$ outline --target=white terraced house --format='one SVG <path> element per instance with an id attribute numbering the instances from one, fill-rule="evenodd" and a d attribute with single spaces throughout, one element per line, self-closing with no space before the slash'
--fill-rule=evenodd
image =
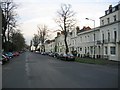
<path id="1" fill-rule="evenodd" d="M 101 52 L 99 43 L 98 42 L 99 38 L 100 39 L 99 33 L 100 31 L 99 27 L 94 29 L 90 29 L 89 26 L 87 30 L 86 28 L 84 31 L 84 29 L 77 31 L 77 36 L 76 41 L 77 41 L 75 45 L 76 45 L 76 49 L 78 53 L 79 53 L 81 57 L 88 56 L 94 58 L 92 57 L 99 58 L 100 58 L 100 52 Z"/>
<path id="2" fill-rule="evenodd" d="M 45 52 L 55 52 L 55 40 L 47 40 L 44 45 L 45 45 Z"/>
<path id="3" fill-rule="evenodd" d="M 71 53 L 73 51 L 77 51 L 78 55 L 79 53 L 81 58 L 82 57 L 88 56 L 92 58 L 108 58 L 106 59 L 111 60 L 120 61 L 120 4 L 117 5 L 113 7 L 110 5 L 108 10 L 105 11 L 105 15 L 101 17 L 100 18 L 100 26 L 92 29 L 89 27 L 83 27 L 82 29 L 78 29 L 74 28 L 75 29 L 68 33 L 67 41 L 69 49 L 69 53 Z M 55 41 L 54 42 L 46 43 L 46 51 L 49 52 L 65 53 L 64 33 L 62 31 L 61 33 L 57 33 L 57 37 L 55 37 Z M 55 49 L 56 46 L 56 51 Z"/>
<path id="4" fill-rule="evenodd" d="M 105 11 L 105 15 L 101 17 L 100 18 L 100 39 L 101 45 L 100 43 L 102 50 L 102 54 L 103 56 L 107 56 L 109 60 L 114 60 L 118 61 L 119 60 L 120 62 L 120 4 L 117 5 L 113 7 L 112 6 L 111 4 L 109 7 L 109 9 Z"/>
<path id="5" fill-rule="evenodd" d="M 55 40 L 56 52 L 60 54 L 63 53 L 65 53 L 65 49 L 64 36 L 64 32 L 63 34 L 62 30 L 60 34 L 58 31 L 57 36 L 56 38 L 55 36 Z M 69 32 L 68 34 L 67 39 L 67 43 L 70 51 L 71 40 L 70 42 L 71 39 L 71 36 Z"/>
<path id="6" fill-rule="evenodd" d="M 85 26 L 83 29 L 76 31 L 78 30 L 74 30 L 72 33 L 71 40 L 71 46 L 72 50 L 77 50 L 77 51 L 80 55 L 82 57 L 86 56 L 98 58 L 106 58 L 110 60 L 120 61 L 120 4 L 117 5 L 113 7 L 110 5 L 109 9 L 105 11 L 105 15 L 101 17 L 100 18 L 100 26 L 94 29 L 89 29 L 85 30 Z"/>
<path id="7" fill-rule="evenodd" d="M 65 51 L 64 36 L 62 31 L 60 34 L 58 31 L 57 36 L 55 39 L 56 45 L 57 49 L 56 47 L 56 52 L 60 54 L 60 53 L 64 53 Z"/>

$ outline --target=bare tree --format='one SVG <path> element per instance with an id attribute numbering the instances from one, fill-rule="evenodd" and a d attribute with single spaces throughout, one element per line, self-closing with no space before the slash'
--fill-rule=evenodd
<path id="1" fill-rule="evenodd" d="M 33 41 L 31 39 L 30 44 L 30 48 L 33 44 Z"/>
<path id="2" fill-rule="evenodd" d="M 47 39 L 49 30 L 48 30 L 46 25 L 39 25 L 38 28 L 38 34 L 40 42 L 42 47 L 42 51 L 46 52 L 45 51 L 45 45 L 44 44 Z"/>
<path id="3" fill-rule="evenodd" d="M 1 0 L 0 5 L 2 9 L 3 15 L 2 14 L 3 19 L 2 24 L 3 22 L 3 26 L 2 30 L 3 36 L 2 35 L 3 41 L 3 47 L 4 45 L 4 44 L 7 40 L 9 43 L 10 38 L 10 34 L 12 30 L 16 27 L 16 24 L 17 20 L 16 19 L 17 15 L 14 10 L 18 7 L 17 6 L 13 1 L 14 0 Z"/>
<path id="4" fill-rule="evenodd" d="M 66 53 L 65 51 L 66 55 L 69 51 L 69 50 L 67 42 L 67 36 L 69 31 L 75 26 L 76 22 L 76 20 L 74 18 L 75 13 L 72 9 L 71 11 L 71 5 L 69 4 L 63 4 L 62 3 L 61 8 L 58 12 L 57 10 L 58 18 L 55 20 L 56 22 L 64 33 L 65 38 L 64 39 L 65 44 L 66 48 Z"/>
<path id="5" fill-rule="evenodd" d="M 34 36 L 32 40 L 33 42 L 34 47 L 35 45 L 35 50 L 37 50 L 37 48 L 40 42 L 39 40 L 39 36 L 36 34 L 34 34 Z"/>

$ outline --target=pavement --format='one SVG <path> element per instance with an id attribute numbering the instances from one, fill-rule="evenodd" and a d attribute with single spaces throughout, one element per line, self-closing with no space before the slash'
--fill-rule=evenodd
<path id="1" fill-rule="evenodd" d="M 5 88 L 117 88 L 118 86 L 118 67 L 116 66 L 112 66 L 88 64 L 81 63 L 75 62 L 70 62 L 59 60 L 55 58 L 38 54 L 37 54 L 33 52 L 26 52 L 17 57 L 15 57 L 9 62 L 2 66 L 2 87 Z"/>

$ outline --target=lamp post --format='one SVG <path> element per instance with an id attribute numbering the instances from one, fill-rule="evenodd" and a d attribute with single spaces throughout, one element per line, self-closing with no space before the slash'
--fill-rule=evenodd
<path id="1" fill-rule="evenodd" d="M 94 60 L 95 58 L 95 20 L 87 18 L 84 19 L 93 21 L 94 25 L 94 47 L 93 45 L 94 49 Z"/>

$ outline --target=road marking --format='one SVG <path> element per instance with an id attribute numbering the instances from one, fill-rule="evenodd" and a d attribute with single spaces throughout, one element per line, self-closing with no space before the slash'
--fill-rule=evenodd
<path id="1" fill-rule="evenodd" d="M 25 69 L 28 77 L 30 74 L 30 70 L 27 62 L 25 65 Z"/>
<path id="2" fill-rule="evenodd" d="M 26 55 L 26 61 L 27 63 L 30 58 L 30 53 Z"/>
<path id="3" fill-rule="evenodd" d="M 29 79 L 30 75 L 30 73 L 29 62 L 28 64 L 30 54 L 27 54 L 26 56 L 26 60 L 24 61 L 26 61 L 25 65 L 25 69 L 28 79 L 28 87 L 31 88 L 31 80 Z"/>
<path id="4" fill-rule="evenodd" d="M 25 65 L 25 69 L 28 79 L 28 87 L 31 88 L 31 80 L 29 79 L 30 75 L 30 72 L 29 63 L 26 63 Z"/>

